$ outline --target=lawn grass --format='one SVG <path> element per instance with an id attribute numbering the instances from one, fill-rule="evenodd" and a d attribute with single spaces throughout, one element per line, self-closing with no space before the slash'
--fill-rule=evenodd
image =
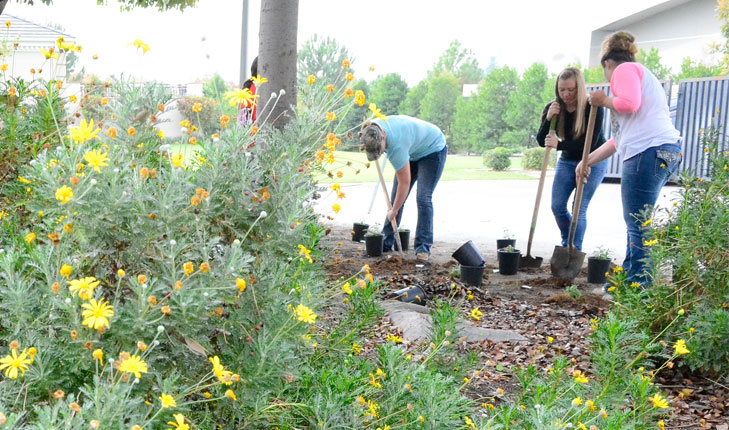
<path id="1" fill-rule="evenodd" d="M 510 158 L 511 164 L 508 171 L 495 171 L 485 168 L 482 156 L 449 155 L 441 179 L 445 181 L 472 180 L 528 180 L 537 178 L 521 173 L 520 159 L 516 157 Z M 365 153 L 350 151 L 336 151 L 334 164 L 330 166 L 325 164 L 326 169 L 332 172 L 333 178 L 323 175 L 318 175 L 316 179 L 320 183 L 356 183 L 377 182 L 378 176 L 374 162 L 368 165 Z M 187 144 L 170 144 L 171 153 L 183 153 L 186 164 L 195 158 L 195 153 L 203 149 L 201 147 Z M 394 170 L 391 164 L 382 157 L 380 162 L 383 167 L 385 179 L 389 182 L 394 176 Z M 342 172 L 342 178 L 335 177 L 338 171 Z"/>
<path id="2" fill-rule="evenodd" d="M 485 169 L 482 156 L 472 156 L 448 155 L 444 171 L 441 180 L 447 181 L 466 180 L 497 180 L 534 179 L 534 177 L 521 173 L 520 162 L 519 158 L 511 158 L 510 170 L 500 172 Z M 334 178 L 330 178 L 324 175 L 319 176 L 317 180 L 322 183 L 331 183 L 335 181 L 342 183 L 353 183 L 376 182 L 378 177 L 375 164 L 370 162 L 370 168 L 366 167 L 367 162 L 365 154 L 360 152 L 339 151 L 335 152 L 335 164 L 325 167 L 334 174 Z M 395 171 L 389 162 L 384 165 L 384 175 L 386 180 L 392 180 Z M 343 175 L 340 179 L 336 177 L 337 171 L 341 171 Z M 384 156 L 380 162 L 383 166 Z M 347 162 L 352 163 L 348 167 Z M 359 175 L 355 172 L 359 170 Z"/>

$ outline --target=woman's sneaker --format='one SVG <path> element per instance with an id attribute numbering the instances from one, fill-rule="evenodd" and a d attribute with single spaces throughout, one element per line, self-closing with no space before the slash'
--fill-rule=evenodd
<path id="1" fill-rule="evenodd" d="M 424 252 L 419 252 L 417 253 L 416 254 L 416 259 L 419 261 L 424 262 L 428 262 L 429 258 L 429 254 Z"/>

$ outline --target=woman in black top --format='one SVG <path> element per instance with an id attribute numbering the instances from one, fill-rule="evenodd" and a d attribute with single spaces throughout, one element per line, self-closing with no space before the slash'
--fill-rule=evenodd
<path id="1" fill-rule="evenodd" d="M 570 67 L 562 71 L 558 76 L 555 87 L 556 100 L 545 107 L 542 116 L 542 123 L 536 138 L 540 146 L 548 146 L 562 152 L 557 164 L 552 190 L 552 198 L 551 207 L 562 236 L 562 246 L 567 246 L 570 225 L 572 217 L 567 205 L 570 196 L 576 188 L 575 169 L 582 157 L 590 107 L 587 101 L 587 93 L 583 74 L 579 69 Z M 605 160 L 593 166 L 590 177 L 584 187 L 582 201 L 574 239 L 575 247 L 581 251 L 586 227 L 586 211 L 591 199 L 606 173 L 609 161 Z M 591 147 L 591 152 L 603 144 L 605 140 L 602 131 L 604 108 L 598 108 Z M 551 120 L 554 116 L 558 117 L 555 135 L 549 133 Z"/>

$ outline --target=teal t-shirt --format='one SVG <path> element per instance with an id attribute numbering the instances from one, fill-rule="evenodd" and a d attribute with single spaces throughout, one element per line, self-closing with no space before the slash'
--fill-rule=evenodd
<path id="1" fill-rule="evenodd" d="M 386 133 L 387 146 L 386 150 L 387 156 L 395 170 L 400 170 L 410 161 L 416 161 L 435 152 L 441 151 L 446 145 L 445 137 L 440 129 L 435 125 L 417 118 L 403 115 L 387 116 L 387 121 L 377 119 L 373 120 L 384 129 Z"/>

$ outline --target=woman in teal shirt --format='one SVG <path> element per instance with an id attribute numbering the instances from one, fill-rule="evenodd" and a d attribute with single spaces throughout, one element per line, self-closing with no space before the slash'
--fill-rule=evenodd
<path id="1" fill-rule="evenodd" d="M 392 208 L 388 213 L 383 230 L 385 251 L 391 251 L 395 243 L 395 234 L 390 221 L 395 219 L 399 226 L 402 216 L 402 208 L 414 184 L 418 183 L 416 200 L 418 211 L 418 217 L 414 243 L 416 255 L 419 260 L 428 260 L 433 242 L 433 213 L 432 194 L 442 174 L 448 150 L 445 138 L 441 130 L 435 125 L 413 117 L 402 115 L 393 115 L 384 120 L 376 119 L 366 124 L 360 133 L 360 139 L 369 160 L 374 162 L 384 151 L 396 171 L 391 198 Z"/>

